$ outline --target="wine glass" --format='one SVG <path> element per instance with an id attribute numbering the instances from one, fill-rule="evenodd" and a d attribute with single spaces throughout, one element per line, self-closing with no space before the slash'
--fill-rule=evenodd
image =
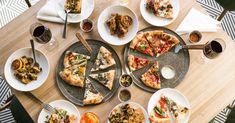
<path id="1" fill-rule="evenodd" d="M 57 47 L 58 44 L 54 37 L 53 37 L 51 32 L 50 29 L 43 25 L 43 24 L 37 22 L 33 24 L 30 27 L 30 33 L 34 41 L 35 41 L 42 44 L 46 44 L 46 50 L 49 50 L 50 51 Z"/>
<path id="2" fill-rule="evenodd" d="M 226 46 L 226 44 L 223 39 L 217 38 L 213 40 L 206 43 L 203 49 L 203 53 L 201 57 L 201 60 L 203 63 L 208 61 L 209 59 L 213 59 L 217 57 L 225 50 Z"/>

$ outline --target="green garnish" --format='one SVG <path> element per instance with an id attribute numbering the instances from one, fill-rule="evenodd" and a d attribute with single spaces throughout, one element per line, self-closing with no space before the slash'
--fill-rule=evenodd
<path id="1" fill-rule="evenodd" d="M 165 113 L 160 107 L 156 106 L 155 105 L 154 110 L 155 112 L 160 115 L 164 117 L 165 117 L 166 114 Z"/>

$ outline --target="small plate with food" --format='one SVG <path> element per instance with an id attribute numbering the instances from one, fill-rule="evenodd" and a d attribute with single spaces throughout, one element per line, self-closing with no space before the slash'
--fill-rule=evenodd
<path id="1" fill-rule="evenodd" d="M 189 119 L 190 115 L 190 105 L 186 97 L 181 93 L 178 90 L 169 88 L 164 88 L 166 89 L 162 89 L 154 93 L 151 97 L 148 104 L 148 112 L 150 121 L 154 123 L 160 122 L 177 123 L 187 123 Z"/>
<path id="2" fill-rule="evenodd" d="M 102 13 L 101 13 L 98 19 L 98 31 L 101 37 L 108 43 L 114 45 L 123 45 L 129 42 L 133 39 L 136 34 L 138 30 L 138 19 L 134 12 L 130 9 L 128 7 L 117 5 L 106 8 Z"/>
<path id="3" fill-rule="evenodd" d="M 146 111 L 142 106 L 137 103 L 133 102 L 123 102 L 125 103 L 121 103 L 114 107 L 110 113 L 108 118 L 108 122 L 107 123 L 127 122 L 130 123 L 149 123 L 148 115 Z"/>
<path id="4" fill-rule="evenodd" d="M 53 114 L 52 114 L 44 109 L 42 109 L 39 115 L 38 119 L 38 123 L 78 123 L 80 119 L 80 114 L 76 106 L 69 102 L 65 100 L 57 100 L 50 103 L 49 103 L 52 107 L 56 109 L 56 112 Z"/>
<path id="5" fill-rule="evenodd" d="M 177 17 L 179 13 L 180 9 L 179 0 L 141 0 L 140 7 L 140 11 L 144 19 L 149 23 L 155 26 L 165 26 L 171 24 Z"/>
<path id="6" fill-rule="evenodd" d="M 65 20 L 66 16 L 66 14 L 64 10 L 70 11 L 69 12 L 68 17 L 67 19 L 68 23 L 77 23 L 83 20 L 88 18 L 90 16 L 94 9 L 94 4 L 95 6 L 94 0 L 60 0 L 58 3 L 56 8 L 57 8 L 58 15 L 64 20 Z"/>
<path id="7" fill-rule="evenodd" d="M 34 64 L 34 62 L 32 50 L 31 48 L 24 48 L 17 50 L 12 54 L 10 56 L 7 60 L 4 69 L 5 77 L 9 85 L 15 89 L 21 91 L 31 91 L 36 89 L 40 87 L 46 80 L 48 76 L 50 69 L 49 63 L 45 55 L 40 51 L 36 49 L 35 51 L 37 63 Z"/>

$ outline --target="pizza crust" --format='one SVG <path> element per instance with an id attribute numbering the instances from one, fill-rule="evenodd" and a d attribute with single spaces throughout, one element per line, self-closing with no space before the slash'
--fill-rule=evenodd
<path id="1" fill-rule="evenodd" d="M 152 111 L 152 112 L 149 117 L 149 118 L 151 122 L 152 123 L 170 123 L 170 119 L 168 118 L 160 118 L 154 115 L 156 114 Z"/>

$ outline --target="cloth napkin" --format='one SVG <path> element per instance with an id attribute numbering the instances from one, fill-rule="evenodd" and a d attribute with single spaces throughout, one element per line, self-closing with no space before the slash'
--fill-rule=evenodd
<path id="1" fill-rule="evenodd" d="M 177 33 L 181 33 L 190 32 L 194 30 L 197 30 L 201 32 L 216 32 L 219 28 L 220 22 L 216 20 L 205 14 L 204 14 L 193 8 L 188 12 L 188 13 L 184 19 L 181 23 L 176 30 Z"/>
<path id="2" fill-rule="evenodd" d="M 48 0 L 44 6 L 38 11 L 37 15 L 37 19 L 42 20 L 53 22 L 60 23 L 64 23 L 64 20 L 60 18 L 57 12 L 56 6 L 57 7 L 59 3 L 57 3 L 61 1 L 59 0 Z"/>

